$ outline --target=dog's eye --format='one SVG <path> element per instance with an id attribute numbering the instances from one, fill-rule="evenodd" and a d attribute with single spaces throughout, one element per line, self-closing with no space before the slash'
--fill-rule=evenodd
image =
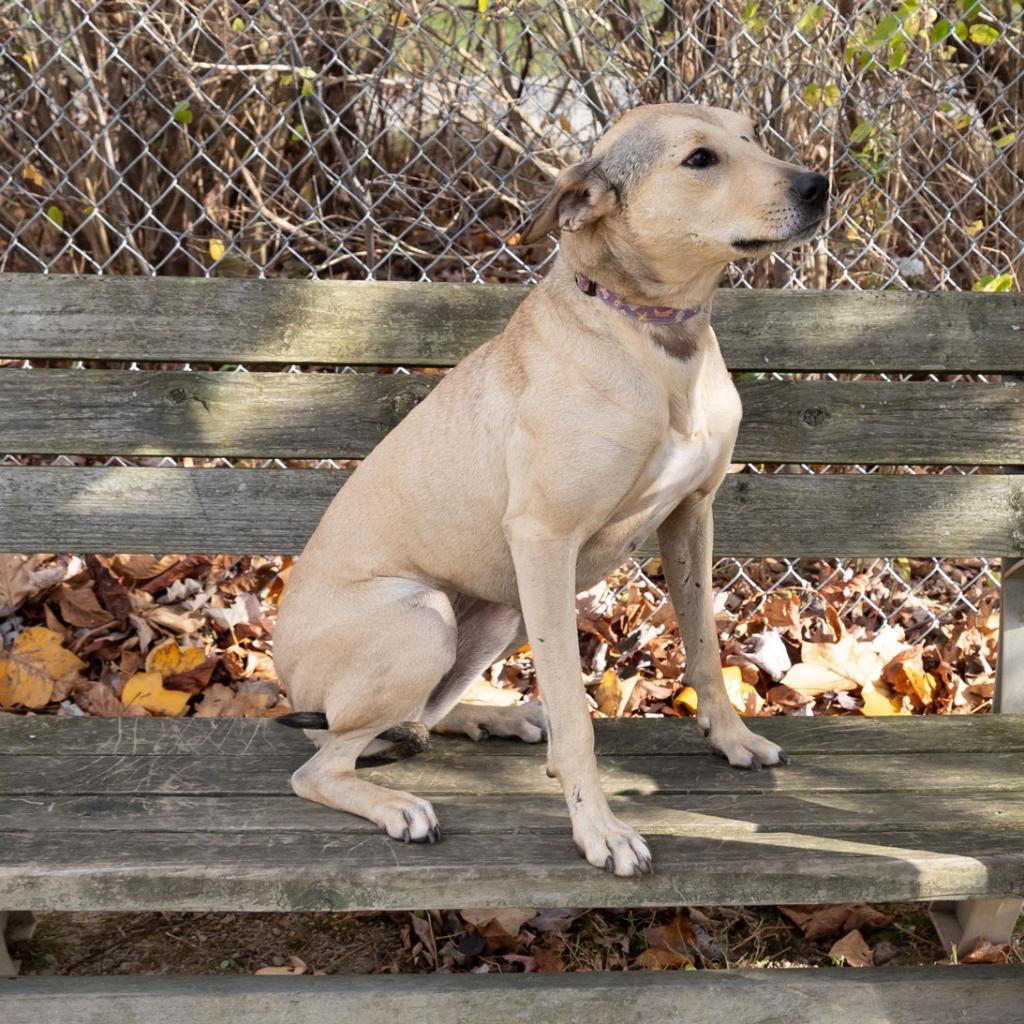
<path id="1" fill-rule="evenodd" d="M 711 166 L 717 163 L 718 159 L 715 153 L 707 148 L 702 147 L 693 151 L 683 162 L 683 166 L 699 169 L 703 169 Z"/>

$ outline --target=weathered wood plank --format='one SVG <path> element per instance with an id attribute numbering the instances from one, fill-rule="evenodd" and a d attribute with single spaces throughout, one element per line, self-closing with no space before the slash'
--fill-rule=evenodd
<path id="1" fill-rule="evenodd" d="M 40 453 L 309 458 L 358 458 L 366 455 L 431 389 L 438 378 L 421 375 L 244 373 L 93 370 L 8 370 L 0 374 L 0 446 L 5 452 Z M 967 464 L 1002 465 L 1024 461 L 1024 387 L 997 384 L 801 381 L 739 382 L 745 412 L 733 460 L 740 462 Z"/>
<path id="2" fill-rule="evenodd" d="M 1016 831 L 1024 843 L 1024 797 L 1019 793 L 896 791 L 874 794 L 838 790 L 808 793 L 653 794 L 609 797 L 612 812 L 645 834 L 715 837 L 740 833 L 781 832 L 834 835 L 902 831 Z M 380 830 L 370 821 L 289 795 L 230 796 L 124 795 L 66 796 L 60 795 L 0 796 L 0 832 L 224 832 L 312 831 L 321 834 L 377 834 Z M 570 822 L 562 794 L 530 795 L 502 794 L 466 797 L 444 795 L 431 799 L 446 836 L 468 834 L 513 835 L 530 833 L 563 835 Z M 928 762 L 922 759 L 921 770 L 929 774 Z"/>
<path id="3" fill-rule="evenodd" d="M 0 715 L 0 758 L 14 754 L 162 755 L 241 756 L 260 758 L 273 752 L 306 756 L 313 748 L 303 734 L 265 719 L 131 718 L 114 719 Z M 782 745 L 791 755 L 816 754 L 984 753 L 1024 752 L 1024 715 L 912 716 L 887 719 L 851 717 L 758 717 L 749 723 L 757 732 Z M 708 746 L 693 719 L 595 719 L 596 750 L 602 755 L 708 755 Z M 461 739 L 436 736 L 431 740 L 437 750 L 455 749 L 462 755 L 537 757 L 537 747 L 493 738 L 479 744 Z"/>
<path id="4" fill-rule="evenodd" d="M 1024 798 L 1024 774 L 1020 773 L 1021 755 L 993 753 L 983 759 L 974 754 L 945 752 L 926 754 L 859 755 L 805 754 L 778 770 L 754 772 L 732 769 L 718 758 L 671 755 L 607 755 L 599 759 L 604 787 L 608 794 L 695 793 L 748 793 L 878 792 L 974 788 L 974 792 L 1003 792 Z M 256 759 L 234 758 L 205 759 L 187 755 L 142 758 L 129 755 L 83 756 L 11 755 L 0 759 L 0 792 L 10 795 L 176 794 L 181 795 L 288 794 L 290 776 L 308 756 L 272 754 Z M 382 766 L 361 768 L 361 777 L 389 787 L 414 791 L 423 796 L 446 794 L 556 794 L 561 790 L 544 772 L 543 750 L 528 758 L 464 754 L 456 747 L 432 749 L 428 754 Z"/>
<path id="5" fill-rule="evenodd" d="M 523 287 L 361 282 L 71 276 L 0 274 L 0 357 L 111 359 L 210 362 L 449 365 L 502 328 L 526 292 Z M 715 295 L 713 320 L 729 367 L 739 370 L 887 370 L 1016 372 L 1024 363 L 1024 299 L 1018 294 L 766 291 L 729 289 Z"/>
<path id="6" fill-rule="evenodd" d="M 462 908 L 472 906 L 617 906 L 714 905 L 951 899 L 1024 895 L 1024 851 L 1018 831 L 949 833 L 907 832 L 820 836 L 738 831 L 733 837 L 649 836 L 656 867 L 653 877 L 622 879 L 597 870 L 580 859 L 567 828 L 561 836 L 526 834 L 514 836 L 455 835 L 434 846 L 397 843 L 382 835 L 325 835 L 309 832 L 249 833 L 87 833 L 0 833 L 0 894 L 7 905 L 34 910 L 178 910 L 233 911 Z"/>
<path id="7" fill-rule="evenodd" d="M 0 983 L 7 1024 L 108 1024 L 112 1019 L 127 1024 L 221 1024 L 228 1020 L 242 1024 L 337 1024 L 338 1020 L 385 1024 L 417 1020 L 437 1020 L 455 1024 L 535 1024 L 540 1019 L 566 1024 L 616 1024 L 639 1017 L 662 1024 L 767 1024 L 828 1020 L 828 1024 L 931 1024 L 958 1021 L 1010 1022 L 1019 1016 L 1024 967 L 968 965 L 959 967 L 901 967 L 876 970 L 798 969 L 768 971 L 592 972 L 565 974 L 395 975 L 276 978 L 270 977 L 128 977 L 22 978 Z"/>
<path id="8" fill-rule="evenodd" d="M 126 467 L 0 467 L 0 551 L 225 552 L 293 553 L 300 550 L 347 474 L 332 470 L 193 470 Z M 884 475 L 761 476 L 744 474 L 727 476 L 716 503 L 715 551 L 720 555 L 753 556 L 998 556 L 1024 553 L 1024 481 L 1010 476 Z M 650 540 L 640 554 L 657 553 Z"/>

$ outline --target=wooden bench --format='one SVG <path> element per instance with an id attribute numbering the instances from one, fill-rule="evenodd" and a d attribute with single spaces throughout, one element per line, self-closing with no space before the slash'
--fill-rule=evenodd
<path id="1" fill-rule="evenodd" d="M 615 810 L 651 838 L 657 872 L 647 879 L 617 879 L 589 867 L 575 856 L 560 795 L 535 747 L 438 739 L 427 756 L 366 771 L 433 800 L 447 836 L 436 848 L 394 844 L 365 822 L 292 797 L 287 778 L 309 753 L 303 737 L 262 720 L 92 719 L 0 716 L 0 905 L 10 940 L 28 935 L 31 911 L 429 909 L 480 906 L 648 906 L 928 900 L 946 946 L 1008 941 L 1024 895 L 1024 715 L 966 718 L 774 718 L 756 724 L 793 756 L 786 770 L 741 774 L 708 757 L 692 720 L 597 722 L 602 773 Z M 358 459 L 433 386 L 425 375 L 231 373 L 239 362 L 266 372 L 290 364 L 447 366 L 500 328 L 524 292 L 511 287 L 0 275 L 0 359 L 137 361 L 142 369 L 0 369 L 0 452 Z M 1012 466 L 1024 463 L 1024 390 L 1002 381 L 756 380 L 759 371 L 1010 375 L 1024 366 L 1024 304 L 1017 295 L 725 292 L 716 297 L 715 321 L 728 364 L 739 373 L 746 413 L 735 458 L 753 462 Z M 1017 967 L 672 972 L 613 975 L 323 978 L 19 978 L 0 984 L 3 1023 L 161 1019 L 179 1021 L 405 1020 L 429 1012 L 456 1021 L 618 1021 L 637 1010 L 650 1020 L 760 1024 L 783 1019 L 892 1024 L 1019 1017 L 1024 977 Z M 994 474 L 734 475 L 717 504 L 716 550 L 739 556 L 981 556 L 1006 559 L 998 708 L 1024 712 L 1024 582 L 1008 571 L 1024 553 L 1024 481 Z M 3 551 L 297 552 L 345 475 L 339 470 L 1 466 L 0 547 Z M 181 361 L 213 370 L 162 370 Z"/>

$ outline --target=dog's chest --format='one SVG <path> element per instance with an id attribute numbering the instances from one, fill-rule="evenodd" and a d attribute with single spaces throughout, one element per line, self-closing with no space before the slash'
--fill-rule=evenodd
<path id="1" fill-rule="evenodd" d="M 639 531 L 650 530 L 656 527 L 667 512 L 706 481 L 719 461 L 722 449 L 722 439 L 702 427 L 685 435 L 673 429 L 655 448 L 630 493 L 625 498 L 619 510 L 619 518 L 636 519 L 635 528 Z"/>

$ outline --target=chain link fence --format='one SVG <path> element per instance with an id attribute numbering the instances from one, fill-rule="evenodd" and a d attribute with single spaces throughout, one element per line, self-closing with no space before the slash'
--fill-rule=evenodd
<path id="1" fill-rule="evenodd" d="M 1024 169 L 1016 137 L 1024 104 L 1024 15 L 1021 3 L 793 3 L 531 0 L 236 2 L 232 0 L 13 0 L 0 9 L 0 271 L 528 282 L 542 274 L 551 251 L 516 247 L 514 234 L 562 166 L 580 159 L 617 113 L 641 102 L 699 102 L 743 109 L 760 122 L 762 143 L 780 157 L 831 171 L 834 199 L 827 234 L 799 250 L 729 267 L 726 282 L 737 287 L 969 289 L 995 291 L 1017 288 L 1024 254 Z M 721 612 L 736 611 L 783 587 L 812 602 L 832 587 L 849 622 L 873 628 L 892 622 L 917 642 L 948 639 L 950 623 L 990 607 L 999 581 L 986 561 L 886 560 L 871 562 L 725 559 L 717 566 Z M 655 609 L 666 600 L 655 566 L 631 565 L 614 583 L 616 593 L 639 587 Z M 913 467 L 863 467 L 854 472 L 913 472 Z M 832 472 L 840 467 L 802 466 L 779 471 Z"/>

